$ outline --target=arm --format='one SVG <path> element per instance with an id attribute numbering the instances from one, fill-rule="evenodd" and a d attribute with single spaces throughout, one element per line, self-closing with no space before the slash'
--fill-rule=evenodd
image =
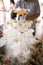
<path id="1" fill-rule="evenodd" d="M 3 0 L 2 2 L 3 6 L 2 8 L 4 12 L 5 11 L 6 11 L 5 5 Z"/>

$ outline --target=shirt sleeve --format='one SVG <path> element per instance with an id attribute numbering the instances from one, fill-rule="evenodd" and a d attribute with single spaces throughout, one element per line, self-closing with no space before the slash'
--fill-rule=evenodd
<path id="1" fill-rule="evenodd" d="M 19 4 L 19 0 L 15 5 L 15 8 L 18 8 Z"/>
<path id="2" fill-rule="evenodd" d="M 35 7 L 37 15 L 38 14 L 40 14 L 40 6 L 38 0 L 35 2 Z"/>
<path id="3" fill-rule="evenodd" d="M 36 0 L 35 2 L 34 0 L 34 4 L 35 12 L 33 8 L 31 9 L 30 7 L 30 12 L 26 14 L 25 18 L 29 18 L 29 16 L 31 20 L 33 16 L 33 19 L 37 18 L 40 14 L 40 8 L 38 0 Z M 32 5 L 31 4 L 31 6 L 32 6 Z"/>

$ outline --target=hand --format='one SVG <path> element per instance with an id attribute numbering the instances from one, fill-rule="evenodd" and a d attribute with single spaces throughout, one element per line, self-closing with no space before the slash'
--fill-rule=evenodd
<path id="1" fill-rule="evenodd" d="M 2 7 L 3 11 L 6 11 L 6 8 L 4 6 Z"/>

